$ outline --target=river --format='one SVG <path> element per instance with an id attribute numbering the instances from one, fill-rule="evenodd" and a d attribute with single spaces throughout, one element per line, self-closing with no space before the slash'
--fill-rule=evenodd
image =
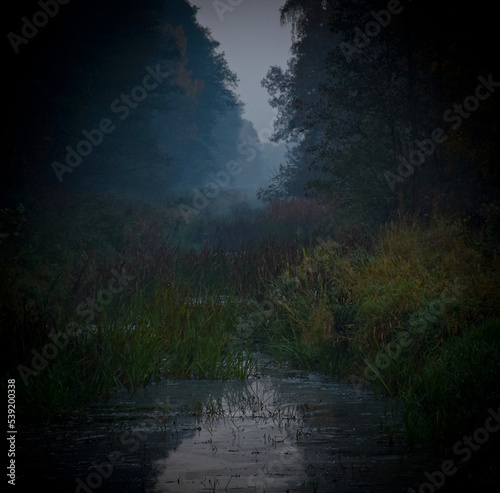
<path id="1" fill-rule="evenodd" d="M 400 422 L 395 401 L 388 397 L 375 397 L 370 390 L 356 390 L 352 385 L 311 372 L 279 367 L 259 353 L 255 375 L 246 380 L 166 380 L 143 389 L 131 396 L 126 390 L 120 390 L 108 401 L 88 406 L 70 419 L 41 429 L 24 430 L 17 439 L 23 460 L 18 467 L 18 482 L 26 486 L 26 491 L 41 491 L 45 486 L 56 492 L 200 492 L 204 491 L 301 492 L 341 492 L 380 493 L 403 492 L 425 480 L 422 471 L 429 470 L 429 457 L 422 454 L 408 454 L 405 450 Z"/>

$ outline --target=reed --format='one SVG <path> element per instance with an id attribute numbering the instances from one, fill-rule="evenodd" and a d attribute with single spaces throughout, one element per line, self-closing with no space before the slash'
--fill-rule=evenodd
<path id="1" fill-rule="evenodd" d="M 258 343 L 280 359 L 300 367 L 318 369 L 346 376 L 356 374 L 372 385 L 375 391 L 398 396 L 402 406 L 408 443 L 444 443 L 454 437 L 459 426 L 463 429 L 500 395 L 498 382 L 498 321 L 500 309 L 496 300 L 500 287 L 500 262 L 495 250 L 487 249 L 482 238 L 487 237 L 491 245 L 491 236 L 482 231 L 469 231 L 462 222 L 439 217 L 427 225 L 413 218 L 404 218 L 382 228 L 369 251 L 366 243 L 343 245 L 337 240 L 303 250 L 299 261 L 286 267 L 279 276 L 266 283 L 265 297 L 272 305 L 265 315 L 253 317 Z"/>
<path id="2" fill-rule="evenodd" d="M 399 397 L 402 404 L 403 416 L 406 435 L 410 444 L 423 443 L 431 443 L 438 447 L 450 443 L 468 432 L 480 423 L 486 410 L 490 407 L 496 408 L 500 403 L 500 385 L 497 378 L 500 373 L 500 320 L 491 320 L 483 324 L 466 329 L 462 335 L 450 339 L 444 344 L 429 351 L 418 368 L 409 366 L 406 370 L 406 384 L 400 391 Z"/>
<path id="3" fill-rule="evenodd" d="M 49 334 L 62 330 L 69 321 L 77 322 L 79 334 L 19 391 L 23 411 L 47 420 L 90 401 L 110 395 L 118 385 L 133 390 L 161 378 L 245 378 L 254 372 L 251 351 L 261 349 L 290 364 L 342 376 L 358 374 L 371 383 L 375 391 L 397 395 L 402 403 L 408 439 L 413 443 L 432 439 L 446 440 L 455 425 L 497 398 L 498 360 L 493 352 L 500 316 L 497 298 L 500 287 L 500 263 L 496 239 L 498 216 L 486 230 L 473 229 L 463 222 L 440 217 L 426 223 L 410 216 L 386 225 L 375 236 L 358 226 L 329 224 L 333 211 L 320 202 L 298 201 L 277 204 L 263 211 L 183 225 L 168 211 L 97 198 L 89 216 L 69 204 L 66 196 L 55 200 L 63 214 L 37 229 L 34 225 L 23 243 L 11 237 L 0 245 L 0 253 L 11 261 L 0 263 L 2 311 L 2 339 L 13 351 L 2 362 L 5 374 L 14 374 L 18 364 L 31 362 L 32 352 L 50 341 Z M 97 299 L 114 272 L 126 272 L 131 281 L 87 319 L 76 316 L 82 301 Z M 98 250 L 90 248 L 85 237 L 91 220 L 103 223 L 90 235 Z M 72 254 L 62 254 L 56 245 L 69 241 Z M 71 222 L 71 239 L 58 226 Z M 333 232 L 333 239 L 318 241 L 325 231 Z M 460 407 L 455 419 L 452 405 Z M 57 230 L 51 243 L 49 230 Z"/>

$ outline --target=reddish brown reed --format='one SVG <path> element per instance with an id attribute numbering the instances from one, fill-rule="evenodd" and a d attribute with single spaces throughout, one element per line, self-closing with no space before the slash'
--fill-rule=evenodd
<path id="1" fill-rule="evenodd" d="M 324 200 L 313 198 L 297 198 L 285 201 L 274 202 L 269 208 L 267 212 L 268 216 L 272 219 L 284 221 L 313 222 L 323 221 L 333 216 L 335 209 L 333 204 Z"/>

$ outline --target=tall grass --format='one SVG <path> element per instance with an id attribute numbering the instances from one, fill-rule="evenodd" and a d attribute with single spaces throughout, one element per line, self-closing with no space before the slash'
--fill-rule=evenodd
<path id="1" fill-rule="evenodd" d="M 346 293 L 343 287 L 337 283 L 339 275 L 349 275 L 352 269 L 339 249 L 331 242 L 319 247 L 310 255 L 305 249 L 302 253 L 302 261 L 297 265 L 291 265 L 274 281 L 270 283 L 266 296 L 270 307 L 264 320 L 257 316 L 256 333 L 265 350 L 296 366 L 318 369 L 331 373 L 338 373 L 344 371 L 350 358 L 347 349 L 346 332 L 354 314 L 344 304 Z M 337 268 L 333 269 L 335 263 Z"/>
<path id="2" fill-rule="evenodd" d="M 402 405 L 408 439 L 412 443 L 433 441 L 442 443 L 454 436 L 459 425 L 465 426 L 499 396 L 498 371 L 498 322 L 491 321 L 500 318 L 500 309 L 497 300 L 500 289 L 500 260 L 495 250 L 485 246 L 484 237 L 491 244 L 491 233 L 470 230 L 463 222 L 439 218 L 426 225 L 411 217 L 384 226 L 368 250 L 364 241 L 361 245 L 343 244 L 338 239 L 305 250 L 299 263 L 288 268 L 268 286 L 266 297 L 273 304 L 264 317 L 255 317 L 261 344 L 278 357 L 304 367 L 330 370 L 346 376 L 356 374 L 378 390 L 398 396 Z"/>
<path id="3" fill-rule="evenodd" d="M 147 326 L 160 335 L 165 358 L 162 368 L 163 374 L 172 378 L 246 378 L 249 374 L 244 369 L 251 370 L 249 348 L 235 344 L 236 321 L 240 309 L 237 298 L 204 290 L 184 292 L 173 287 L 158 288 L 152 301 L 142 309 L 139 324 Z"/>
<path id="4" fill-rule="evenodd" d="M 45 366 L 27 377 L 28 385 L 19 385 L 18 399 L 25 404 L 20 408 L 29 415 L 35 410 L 39 419 L 49 419 L 61 415 L 93 399 L 98 399 L 111 395 L 117 387 L 128 388 L 131 392 L 160 378 L 209 378 L 213 379 L 246 378 L 254 371 L 250 348 L 241 343 L 236 336 L 236 320 L 240 309 L 236 299 L 227 296 L 222 298 L 206 290 L 195 292 L 172 286 L 156 286 L 153 298 L 146 299 L 139 293 L 134 293 L 125 303 L 115 305 L 112 310 L 105 310 L 97 315 L 91 324 L 83 324 L 68 336 L 54 357 L 45 358 Z M 44 355 L 44 348 L 52 339 L 39 338 L 39 344 L 32 349 Z M 33 353 L 22 361 L 25 367 L 31 368 Z"/>
<path id="5" fill-rule="evenodd" d="M 63 330 L 68 321 L 76 322 L 80 333 L 19 391 L 26 411 L 49 419 L 89 400 L 108 396 L 118 385 L 133 390 L 159 378 L 245 378 L 254 370 L 250 352 L 257 346 L 294 365 L 346 376 L 358 374 L 378 390 L 400 396 L 409 440 L 413 442 L 434 438 L 445 440 L 458 422 L 464 422 L 497 396 L 496 372 L 497 325 L 487 323 L 500 317 L 497 300 L 500 289 L 500 261 L 497 248 L 498 210 L 487 208 L 490 227 L 473 230 L 463 221 L 439 218 L 427 224 L 409 217 L 386 225 L 375 236 L 356 225 L 329 226 L 333 209 L 319 202 L 299 201 L 277 204 L 259 213 L 246 213 L 237 220 L 229 218 L 184 225 L 173 212 L 99 197 L 89 216 L 63 196 L 54 199 L 62 213 L 56 217 L 35 217 L 0 244 L 0 261 L 1 329 L 2 342 L 12 350 L 2 362 L 5 375 L 15 373 L 18 365 L 31 363 L 33 349 L 39 350 L 50 340 L 48 334 Z M 134 279 L 88 319 L 78 318 L 78 306 L 96 298 L 114 273 L 124 271 Z M 332 240 L 317 242 L 318 226 L 335 234 Z M 241 337 L 240 325 L 248 327 L 250 337 Z M 71 223 L 71 238 L 65 236 L 63 225 Z M 99 227 L 87 234 L 93 223 L 102 220 Z M 70 254 L 61 247 L 68 240 Z M 320 223 L 313 220 L 317 211 Z"/>
<path id="6" fill-rule="evenodd" d="M 497 408 L 500 404 L 500 383 L 498 379 L 500 372 L 500 320 L 491 320 L 480 325 L 465 329 L 461 336 L 451 338 L 425 355 L 418 369 L 409 367 L 404 372 L 406 383 L 401 389 L 399 395 L 402 406 L 406 435 L 410 443 L 432 443 L 439 447 L 452 442 L 467 433 L 480 423 L 489 407 Z"/>

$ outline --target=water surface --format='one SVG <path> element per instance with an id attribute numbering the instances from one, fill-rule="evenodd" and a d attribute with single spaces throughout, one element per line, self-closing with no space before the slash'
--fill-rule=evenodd
<path id="1" fill-rule="evenodd" d="M 18 473 L 21 480 L 39 488 L 46 486 L 54 491 L 153 492 L 249 491 L 272 492 L 299 491 L 310 492 L 402 492 L 423 480 L 422 471 L 428 469 L 429 457 L 405 454 L 400 423 L 393 399 L 384 397 L 376 398 L 370 390 L 360 391 L 347 384 L 317 374 L 277 367 L 259 354 L 257 374 L 244 381 L 221 381 L 199 380 L 165 381 L 142 390 L 131 396 L 124 390 L 104 404 L 92 405 L 72 420 L 39 430 L 25 431 L 19 436 L 25 464 L 19 464 Z"/>

